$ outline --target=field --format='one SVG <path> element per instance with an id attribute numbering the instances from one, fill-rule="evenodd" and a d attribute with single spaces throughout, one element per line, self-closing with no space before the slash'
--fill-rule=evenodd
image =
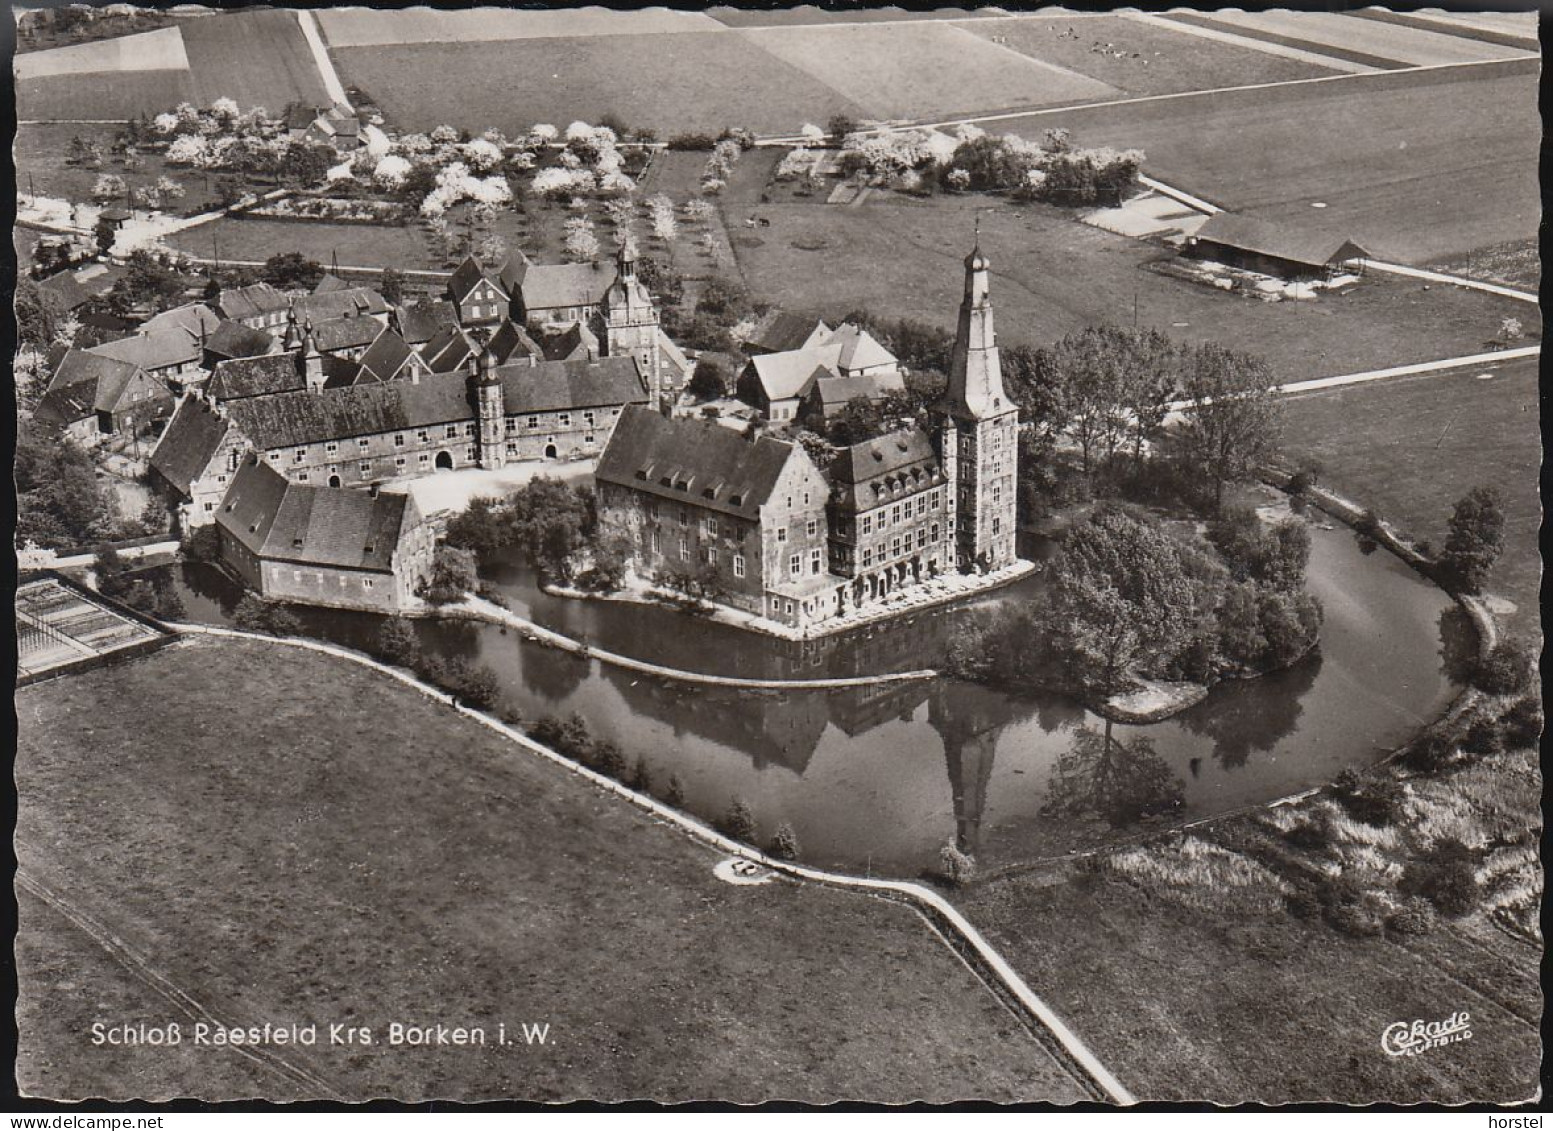
<path id="1" fill-rule="evenodd" d="M 185 69 L 188 65 L 181 34 L 177 28 L 165 28 L 115 38 L 99 40 L 22 55 L 14 62 L 13 73 L 17 79 L 30 79 L 56 75 L 73 75 L 97 71 L 120 72 Z"/>
<path id="2" fill-rule="evenodd" d="M 1062 17 L 968 22 L 964 29 L 986 38 L 996 37 L 1004 45 L 1029 56 L 1088 75 L 1132 97 L 1312 78 L 1336 73 L 1331 69 L 1231 44 L 1222 43 L 1119 16 L 1104 15 L 1080 19 Z"/>
<path id="3" fill-rule="evenodd" d="M 1522 240 L 1480 249 L 1430 264 L 1430 268 L 1480 280 L 1504 284 L 1534 293 L 1539 292 L 1542 272 L 1539 244 L 1534 240 Z"/>
<path id="4" fill-rule="evenodd" d="M 797 5 L 792 7 L 767 10 L 715 7 L 707 10 L 707 14 L 732 27 L 755 27 L 859 23 L 900 22 L 910 20 L 949 20 L 958 21 L 973 17 L 1004 19 L 999 10 L 969 11 L 953 8 L 942 8 L 935 11 L 909 10 L 898 8 L 827 10 L 811 5 Z"/>
<path id="5" fill-rule="evenodd" d="M 447 122 L 477 131 L 492 127 L 522 135 L 535 122 L 595 121 L 611 112 L 632 127 L 651 127 L 666 135 L 686 131 L 717 131 L 735 124 L 761 132 L 790 132 L 806 121 L 824 122 L 833 114 L 863 115 L 866 109 L 731 32 L 709 32 L 652 38 L 649 49 L 633 36 L 576 37 L 443 45 L 347 48 L 330 52 L 344 82 L 367 91 L 391 123 L 403 130 L 425 130 Z M 501 75 L 501 82 L 451 83 L 448 75 Z"/>
<path id="6" fill-rule="evenodd" d="M 1528 53 L 1520 49 L 1501 46 L 1444 31 L 1437 32 L 1339 13 L 1272 11 L 1252 14 L 1221 10 L 1208 16 L 1194 15 L 1193 21 L 1212 25 L 1234 33 L 1268 37 L 1270 41 L 1316 52 L 1335 51 L 1392 65 L 1435 66 L 1466 62 L 1526 57 Z"/>
<path id="7" fill-rule="evenodd" d="M 25 874 L 228 1024 L 332 1022 L 371 1026 L 380 1044 L 283 1049 L 286 1058 L 347 1097 L 725 1100 L 1076 1100 L 1079 1088 L 913 912 L 898 904 L 790 883 L 735 888 L 712 877 L 716 855 L 439 705 L 357 665 L 272 644 L 205 641 L 19 692 L 17 857 Z M 24 895 L 18 949 L 21 1089 L 49 1097 L 297 1097 L 313 1089 L 212 1048 L 180 1059 L 108 1054 L 82 1038 L 85 1002 L 151 1023 L 183 1017 L 89 947 L 74 929 Z M 548 1047 L 394 1048 L 380 1043 L 392 1021 L 488 1026 L 549 1022 Z M 238 714 L 265 721 L 240 744 L 229 741 Z"/>
<path id="8" fill-rule="evenodd" d="M 1141 148 L 1147 153 L 1145 172 L 1223 207 L 1314 230 L 1349 235 L 1377 257 L 1417 263 L 1534 235 L 1541 211 L 1537 183 L 1536 67 L 1534 61 L 1449 70 L 1382 74 L 1318 83 L 1182 97 L 1158 102 L 1079 109 L 1018 119 L 997 127 L 1035 137 L 1051 126 L 1067 126 L 1080 144 Z"/>
<path id="9" fill-rule="evenodd" d="M 148 33 L 161 45 L 153 62 L 166 65 L 154 70 L 144 69 L 144 55 L 125 56 L 112 39 L 27 55 L 27 71 L 38 76 L 16 78 L 18 118 L 23 121 L 124 120 L 139 113 L 155 114 L 188 100 L 204 106 L 220 96 L 233 98 L 243 107 L 262 106 L 277 113 L 293 100 L 327 103 L 326 91 L 293 13 L 285 10 L 255 10 L 181 21 L 176 27 Z M 170 36 L 182 39 L 177 49 L 168 46 Z M 100 61 L 100 68 L 82 70 Z"/>
<path id="10" fill-rule="evenodd" d="M 626 12 L 595 7 L 552 11 L 539 10 L 513 11 L 492 7 L 464 10 L 439 10 L 420 8 L 399 11 L 354 7 L 321 9 L 316 15 L 326 42 L 332 49 L 400 44 L 474 42 L 539 38 L 577 38 L 607 35 L 644 35 L 719 30 L 718 22 L 701 13 L 663 9 Z"/>
<path id="11" fill-rule="evenodd" d="M 1539 631 L 1538 592 L 1540 581 L 1538 480 L 1541 452 L 1539 431 L 1538 362 L 1534 359 L 1500 366 L 1492 380 L 1479 380 L 1475 370 L 1398 380 L 1293 397 L 1286 400 L 1284 448 L 1290 461 L 1312 456 L 1323 465 L 1322 484 L 1369 507 L 1408 534 L 1442 547 L 1453 503 L 1474 486 L 1493 485 L 1503 493 L 1507 503 L 1506 551 L 1490 580 L 1489 589 L 1510 599 L 1519 611 L 1508 621 L 1514 631 L 1535 634 Z"/>
<path id="12" fill-rule="evenodd" d="M 1531 335 L 1541 332 L 1535 308 L 1512 300 L 1373 274 L 1350 293 L 1309 302 L 1272 304 L 1234 296 L 1149 269 L 1150 261 L 1170 258 L 1169 252 L 1077 223 L 1073 213 L 1044 206 L 1018 207 L 973 196 L 941 196 L 918 202 L 895 194 L 878 195 L 856 208 L 801 201 L 746 206 L 741 167 L 730 185 L 727 208 L 730 220 L 747 207 L 773 222 L 753 235 L 735 228 L 734 242 L 745 280 L 755 293 L 778 305 L 833 318 L 860 307 L 885 315 L 914 317 L 952 330 L 974 218 L 980 217 L 983 247 L 990 251 L 1000 339 L 1042 345 L 1102 321 L 1131 325 L 1136 304 L 1138 325 L 1156 327 L 1182 341 L 1213 340 L 1267 357 L 1280 379 L 1290 382 L 1480 352 L 1508 313 L 1520 318 Z"/>

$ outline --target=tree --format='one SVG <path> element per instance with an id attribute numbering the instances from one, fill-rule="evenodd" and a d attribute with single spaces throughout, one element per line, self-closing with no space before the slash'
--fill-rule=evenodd
<path id="1" fill-rule="evenodd" d="M 800 847 L 796 833 L 790 824 L 784 822 L 778 827 L 769 847 L 769 854 L 773 857 L 780 860 L 793 861 L 798 859 L 800 855 Z"/>
<path id="2" fill-rule="evenodd" d="M 311 290 L 323 279 L 325 271 L 321 264 L 304 256 L 300 252 L 293 251 L 274 254 L 267 259 L 261 271 L 262 280 L 278 288 L 297 288 Z"/>
<path id="3" fill-rule="evenodd" d="M 43 290 L 31 277 L 23 273 L 18 276 L 14 297 L 14 306 L 19 342 L 40 350 L 56 342 L 58 329 L 65 324 L 67 313 L 53 292 Z"/>
<path id="4" fill-rule="evenodd" d="M 1180 450 L 1188 470 L 1213 483 L 1215 511 L 1222 506 L 1224 485 L 1250 478 L 1259 462 L 1276 444 L 1279 423 L 1278 406 L 1274 398 L 1276 383 L 1265 363 L 1257 358 L 1234 352 L 1215 343 L 1205 343 L 1192 350 L 1183 368 L 1182 389 L 1185 398 L 1184 423 L 1180 431 Z"/>
<path id="5" fill-rule="evenodd" d="M 40 547 L 60 549 L 77 546 L 114 536 L 115 517 L 112 496 L 98 478 L 91 458 L 81 446 L 59 430 L 29 418 L 18 422 L 13 463 L 13 478 L 17 499 L 15 534 L 18 543 L 33 542 Z"/>
<path id="6" fill-rule="evenodd" d="M 478 578 L 475 555 L 469 550 L 445 543 L 436 546 L 431 575 L 422 585 L 421 594 L 428 602 L 443 604 L 459 601 L 477 588 Z"/>
<path id="7" fill-rule="evenodd" d="M 396 305 L 400 304 L 404 298 L 405 275 L 399 270 L 392 268 L 384 268 L 379 276 L 378 291 L 389 304 Z"/>
<path id="8" fill-rule="evenodd" d="M 733 801 L 722 822 L 723 831 L 731 838 L 752 845 L 757 839 L 758 829 L 753 810 L 749 803 L 740 797 Z"/>
<path id="9" fill-rule="evenodd" d="M 378 653 L 389 663 L 413 668 L 420 652 L 419 641 L 413 627 L 407 619 L 398 616 L 386 619 L 380 627 L 377 638 Z"/>
<path id="10" fill-rule="evenodd" d="M 1476 487 L 1455 504 L 1444 549 L 1438 563 L 1442 579 L 1447 586 L 1464 593 L 1478 593 L 1503 551 L 1505 517 L 1502 496 L 1494 487 Z"/>
<path id="11" fill-rule="evenodd" d="M 93 141 L 88 140 L 79 135 L 74 135 L 69 143 L 67 163 L 95 169 L 100 166 L 103 160 L 103 153 L 100 145 Z"/>
<path id="12" fill-rule="evenodd" d="M 1404 894 L 1421 896 L 1429 901 L 1442 914 L 1454 917 L 1465 915 L 1476 907 L 1482 895 L 1476 875 L 1476 856 L 1466 844 L 1456 838 L 1442 838 L 1419 857 L 1406 866 L 1399 888 Z"/>
<path id="13" fill-rule="evenodd" d="M 827 124 L 827 132 L 833 140 L 839 142 L 848 135 L 854 133 L 858 130 L 858 123 L 846 114 L 836 113 L 829 118 Z"/>
<path id="14" fill-rule="evenodd" d="M 702 358 L 697 364 L 685 390 L 699 403 L 723 398 L 727 395 L 729 386 L 729 373 L 727 367 L 713 358 Z"/>
<path id="15" fill-rule="evenodd" d="M 126 184 L 123 177 L 113 174 L 100 174 L 93 183 L 92 198 L 100 203 L 108 203 L 124 197 L 126 192 Z"/>
<path id="16" fill-rule="evenodd" d="M 277 171 L 283 179 L 301 187 L 308 187 L 322 183 L 325 179 L 329 169 L 338 163 L 338 153 L 329 145 L 304 140 L 293 142 L 287 147 L 279 162 Z"/>
<path id="17" fill-rule="evenodd" d="M 1523 640 L 1510 638 L 1498 642 L 1474 669 L 1471 680 L 1473 686 L 1490 695 L 1516 695 L 1528 689 L 1531 684 L 1537 658 L 1531 646 Z"/>

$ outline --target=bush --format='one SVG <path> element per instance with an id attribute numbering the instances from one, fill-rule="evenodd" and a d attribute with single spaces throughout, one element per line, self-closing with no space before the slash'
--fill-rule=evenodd
<path id="1" fill-rule="evenodd" d="M 682 780 L 677 773 L 671 773 L 666 786 L 663 799 L 666 804 L 678 808 L 683 806 L 685 801 L 685 794 Z"/>
<path id="2" fill-rule="evenodd" d="M 246 631 L 264 633 L 279 636 L 300 635 L 301 625 L 294 615 L 282 606 L 265 600 L 250 592 L 242 597 L 232 616 L 233 626 Z"/>
<path id="3" fill-rule="evenodd" d="M 709 151 L 715 148 L 716 139 L 710 135 L 702 133 L 685 133 L 670 137 L 665 144 L 668 150 L 687 151 L 704 150 Z"/>
<path id="4" fill-rule="evenodd" d="M 974 857 L 961 851 L 955 843 L 949 842 L 942 847 L 940 853 L 940 873 L 943 879 L 952 884 L 959 885 L 969 882 L 973 878 L 976 868 Z"/>
<path id="5" fill-rule="evenodd" d="M 1425 773 L 1433 773 L 1442 769 L 1455 759 L 1457 750 L 1455 741 L 1450 735 L 1439 729 L 1434 729 L 1418 738 L 1408 749 L 1401 759 L 1403 764 L 1410 769 Z"/>
<path id="6" fill-rule="evenodd" d="M 1462 916 L 1472 911 L 1480 901 L 1481 893 L 1476 876 L 1475 854 L 1458 839 L 1446 838 L 1437 842 L 1421 856 L 1407 865 L 1399 887 L 1403 893 L 1426 899 L 1441 914 L 1452 917 Z"/>
<path id="7" fill-rule="evenodd" d="M 1461 751 L 1476 756 L 1492 755 L 1502 752 L 1504 748 L 1504 736 L 1500 720 L 1492 715 L 1484 713 L 1474 716 L 1463 734 L 1460 743 Z"/>
<path id="8" fill-rule="evenodd" d="M 418 638 L 412 625 L 404 617 L 390 617 L 381 625 L 377 635 L 378 654 L 389 663 L 413 668 L 420 651 Z"/>
<path id="9" fill-rule="evenodd" d="M 1515 701 L 1502 717 L 1504 744 L 1510 749 L 1535 748 L 1543 730 L 1544 718 L 1540 698 L 1535 694 L 1528 694 Z"/>
<path id="10" fill-rule="evenodd" d="M 1285 907 L 1296 919 L 1309 920 L 1318 917 L 1322 911 L 1322 904 L 1315 890 L 1308 886 L 1300 886 L 1285 897 Z"/>
<path id="11" fill-rule="evenodd" d="M 554 749 L 559 749 L 563 734 L 563 723 L 551 715 L 534 722 L 528 729 L 528 735 L 536 742 L 544 746 Z"/>
<path id="12" fill-rule="evenodd" d="M 1325 851 L 1330 843 L 1330 833 L 1323 822 L 1307 821 L 1296 825 L 1284 834 L 1284 838 L 1290 846 L 1300 851 L 1310 853 L 1320 853 Z"/>
<path id="13" fill-rule="evenodd" d="M 652 788 L 652 774 L 650 766 L 644 756 L 639 756 L 630 776 L 629 785 L 634 789 L 643 793 L 650 793 Z"/>
<path id="14" fill-rule="evenodd" d="M 1430 933 L 1436 925 L 1437 917 L 1433 907 L 1427 902 L 1420 900 L 1410 900 L 1407 904 L 1390 915 L 1386 920 L 1386 927 L 1395 934 L 1402 936 L 1421 936 Z"/>
<path id="15" fill-rule="evenodd" d="M 796 834 L 790 824 L 783 822 L 778 828 L 769 847 L 769 854 L 776 859 L 792 861 L 798 859 L 800 850 Z"/>
<path id="16" fill-rule="evenodd" d="M 722 831 L 730 838 L 753 845 L 757 839 L 758 829 L 752 808 L 747 801 L 735 798 L 722 822 Z"/>
<path id="17" fill-rule="evenodd" d="M 1472 685 L 1490 695 L 1517 695 L 1525 691 L 1530 684 L 1536 657 L 1527 642 L 1516 639 L 1506 639 L 1497 644 L 1478 664 L 1472 676 Z"/>
<path id="18" fill-rule="evenodd" d="M 1336 930 L 1351 937 L 1374 937 L 1382 932 L 1384 925 L 1382 914 L 1377 907 L 1368 901 L 1342 903 L 1329 907 L 1326 914 L 1326 920 Z"/>
<path id="19" fill-rule="evenodd" d="M 179 549 L 186 560 L 207 563 L 213 563 L 220 559 L 220 540 L 218 528 L 213 523 L 188 530 Z"/>
<path id="20" fill-rule="evenodd" d="M 1355 770 L 1345 770 L 1334 784 L 1332 791 L 1335 798 L 1349 816 L 1361 822 L 1378 828 L 1394 824 L 1401 819 L 1407 795 L 1405 787 L 1394 779 L 1387 779 L 1365 782 Z"/>
<path id="21" fill-rule="evenodd" d="M 597 744 L 593 751 L 593 762 L 598 772 L 616 780 L 625 781 L 627 764 L 623 751 L 613 742 L 604 741 Z"/>

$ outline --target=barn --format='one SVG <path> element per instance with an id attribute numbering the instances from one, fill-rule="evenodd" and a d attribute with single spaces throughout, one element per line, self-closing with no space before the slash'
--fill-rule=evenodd
<path id="1" fill-rule="evenodd" d="M 1184 251 L 1189 256 L 1288 280 L 1327 279 L 1345 271 L 1349 262 L 1371 257 L 1365 249 L 1349 238 L 1266 221 L 1234 213 L 1220 212 L 1210 217 L 1187 241 Z"/>

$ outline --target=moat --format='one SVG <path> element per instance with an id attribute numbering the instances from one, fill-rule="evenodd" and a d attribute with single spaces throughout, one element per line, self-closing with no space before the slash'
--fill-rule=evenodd
<path id="1" fill-rule="evenodd" d="M 1346 767 L 1373 763 L 1443 709 L 1455 694 L 1460 659 L 1472 647 L 1471 627 L 1449 599 L 1386 552 L 1364 553 L 1349 530 L 1313 527 L 1308 587 L 1326 606 L 1321 648 L 1294 667 L 1256 680 L 1221 684 L 1200 704 L 1161 724 L 1114 727 L 1115 745 L 1091 740 L 1106 724 L 1068 698 L 1052 695 L 1015 696 L 950 679 L 827 692 L 767 693 L 732 692 L 645 677 L 554 651 L 492 625 L 417 621 L 423 647 L 489 665 L 502 680 L 503 705 L 530 719 L 580 713 L 595 736 L 618 742 L 630 762 L 644 756 L 660 792 L 671 773 L 681 778 L 688 809 L 713 820 L 737 797 L 751 802 L 765 838 L 784 820 L 795 828 L 807 863 L 909 877 L 935 865 L 941 846 L 955 839 L 988 869 L 1088 847 L 1151 829 L 1236 809 L 1328 782 Z M 853 675 L 936 666 L 961 605 L 927 611 L 838 637 L 804 643 L 775 640 L 653 606 L 559 598 L 540 592 L 525 567 L 496 560 L 483 571 L 515 610 L 548 627 L 628 655 L 686 669 L 769 678 Z M 175 567 L 191 620 L 223 624 L 242 594 L 210 566 Z M 310 634 L 369 651 L 381 620 L 371 615 L 295 607 Z M 1038 573 L 981 600 L 1038 599 L 1045 580 Z"/>

